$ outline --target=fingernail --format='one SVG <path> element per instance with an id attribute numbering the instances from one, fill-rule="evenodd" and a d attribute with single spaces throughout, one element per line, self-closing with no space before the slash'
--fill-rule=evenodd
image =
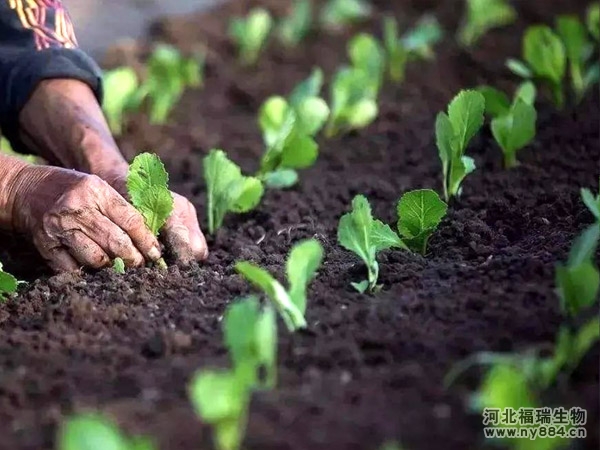
<path id="1" fill-rule="evenodd" d="M 154 261 L 159 259 L 161 257 L 161 253 L 159 249 L 157 247 L 153 247 L 150 251 L 148 255 L 149 255 L 150 259 Z"/>

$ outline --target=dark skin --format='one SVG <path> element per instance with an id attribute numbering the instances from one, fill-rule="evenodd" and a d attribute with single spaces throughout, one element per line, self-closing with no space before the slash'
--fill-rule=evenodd
<path id="1" fill-rule="evenodd" d="M 161 258 L 161 246 L 145 225 L 142 216 L 127 202 L 125 185 L 128 167 L 111 134 L 101 109 L 92 91 L 84 82 L 68 79 L 41 81 L 20 113 L 20 136 L 23 142 L 52 165 L 44 166 L 31 165 L 12 157 L 0 155 L 0 226 L 29 236 L 40 253 L 55 271 L 73 271 L 84 267 L 99 268 L 109 265 L 114 258 L 122 257 L 128 267 L 136 267 Z M 181 263 L 204 260 L 208 253 L 205 238 L 200 229 L 194 205 L 174 192 L 174 211 L 161 232 L 161 236 Z"/>

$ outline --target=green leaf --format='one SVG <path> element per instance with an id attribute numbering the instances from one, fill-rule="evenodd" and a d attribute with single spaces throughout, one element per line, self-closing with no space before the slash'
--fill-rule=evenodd
<path id="1" fill-rule="evenodd" d="M 262 182 L 258 178 L 242 176 L 240 167 L 227 158 L 226 154 L 222 150 L 212 149 L 203 161 L 204 177 L 207 187 L 208 228 L 210 234 L 214 233 L 220 227 L 227 212 L 245 213 L 253 209 L 258 205 L 263 194 Z"/>
<path id="2" fill-rule="evenodd" d="M 467 12 L 458 34 L 459 41 L 466 46 L 472 46 L 477 40 L 491 29 L 508 25 L 514 22 L 517 16 L 513 7 L 505 0 L 467 0 Z"/>
<path id="3" fill-rule="evenodd" d="M 404 239 L 412 250 L 418 251 L 425 256 L 427 242 L 432 233 L 436 230 L 447 211 L 447 204 L 441 200 L 439 196 L 435 191 L 428 189 L 421 189 L 408 192 L 403 195 L 399 201 L 397 207 L 397 211 L 399 219 L 398 224 L 399 235 Z"/>
<path id="4" fill-rule="evenodd" d="M 362 280 L 364 281 L 358 283 L 352 282 L 350 283 L 352 287 L 360 293 L 362 294 L 366 292 L 370 285 L 368 280 Z"/>
<path id="5" fill-rule="evenodd" d="M 240 378 L 237 373 L 228 371 L 213 371 L 205 370 L 197 373 L 190 384 L 189 389 L 190 400 L 197 414 L 203 422 L 213 426 L 213 437 L 215 441 L 215 447 L 221 450 L 239 450 L 245 433 L 250 395 L 249 387 L 245 382 L 244 377 Z"/>
<path id="6" fill-rule="evenodd" d="M 514 97 L 513 105 L 519 100 L 520 100 L 529 105 L 534 106 L 535 101 L 537 93 L 537 90 L 534 84 L 530 81 L 526 81 L 519 85 Z"/>
<path id="7" fill-rule="evenodd" d="M 591 225 L 576 238 L 569 254 L 568 262 L 569 266 L 576 266 L 584 262 L 593 260 L 600 236 L 600 227 L 593 225 Z"/>
<path id="8" fill-rule="evenodd" d="M 274 304 L 282 317 L 287 327 L 291 331 L 306 327 L 306 322 L 303 313 L 294 303 L 285 288 L 265 270 L 249 262 L 244 261 L 236 262 L 235 269 L 239 273 L 250 282 L 263 291 Z"/>
<path id="9" fill-rule="evenodd" d="M 441 112 L 437 114 L 435 126 L 436 142 L 439 156 L 442 163 L 444 188 L 446 191 L 450 166 L 453 156 L 453 151 L 454 131 L 451 123 L 448 117 L 445 113 Z M 447 197 L 447 192 L 445 196 Z"/>
<path id="10" fill-rule="evenodd" d="M 252 386 L 273 388 L 276 380 L 277 332 L 275 317 L 273 308 L 267 305 L 262 309 L 258 297 L 250 296 L 235 302 L 227 308 L 223 321 L 224 341 L 227 347 L 235 368 L 243 367 L 243 370 L 249 370 L 253 377 Z M 260 379 L 261 368 L 265 370 L 265 380 Z"/>
<path id="11" fill-rule="evenodd" d="M 533 394 L 530 390 L 528 381 L 521 371 L 516 367 L 510 364 L 503 364 L 499 363 L 490 368 L 477 394 L 472 401 L 473 406 L 480 411 L 486 408 L 498 408 L 503 409 L 511 407 L 517 409 L 521 407 L 531 408 L 535 407 L 536 403 Z"/>
<path id="12" fill-rule="evenodd" d="M 321 8 L 320 20 L 323 25 L 329 28 L 338 29 L 369 17 L 372 13 L 372 8 L 368 2 L 364 0 L 330 0 Z"/>
<path id="13" fill-rule="evenodd" d="M 385 16 L 384 21 L 383 35 L 384 37 L 384 45 L 386 52 L 389 76 L 391 80 L 398 83 L 403 81 L 405 77 L 405 67 L 408 60 L 409 52 L 403 43 L 399 40 L 398 25 L 396 19 L 391 16 Z"/>
<path id="14" fill-rule="evenodd" d="M 130 102 L 133 95 L 139 86 L 138 78 L 134 70 L 129 67 L 120 67 L 103 73 L 103 101 L 102 105 L 108 121 L 111 131 L 115 134 L 119 136 L 122 132 L 123 114 Z"/>
<path id="15" fill-rule="evenodd" d="M 482 126 L 484 121 L 485 99 L 479 92 L 470 90 L 463 90 L 453 99 L 448 108 L 448 116 L 453 128 L 457 146 L 453 153 L 462 155 L 467 147 L 469 142 Z"/>
<path id="16" fill-rule="evenodd" d="M 0 261 L 0 301 L 4 301 L 11 294 L 16 293 L 18 286 L 19 282 L 14 276 L 7 272 L 3 271 L 3 265 Z"/>
<path id="17" fill-rule="evenodd" d="M 379 220 L 373 220 L 371 224 L 370 237 L 370 241 L 371 245 L 375 250 L 377 252 L 394 247 L 401 248 L 407 250 L 409 249 L 405 244 L 391 228 L 391 227 Z"/>
<path id="18" fill-rule="evenodd" d="M 517 165 L 516 152 L 526 146 L 535 138 L 537 114 L 535 108 L 521 100 L 517 99 L 510 112 L 504 115 L 493 119 L 491 123 L 492 134 L 504 153 L 505 167 L 509 168 Z"/>
<path id="19" fill-rule="evenodd" d="M 260 108 L 259 115 L 259 124 L 263 133 L 265 144 L 269 147 L 275 146 L 277 142 L 284 140 L 291 132 L 295 123 L 295 114 L 288 104 L 284 97 L 274 96 L 267 99 Z M 293 115 L 293 120 L 289 117 Z"/>
<path id="20" fill-rule="evenodd" d="M 311 29 L 312 25 L 312 5 L 310 0 L 296 0 L 293 5 L 292 13 L 281 20 L 279 25 L 278 34 L 281 41 L 288 46 L 294 46 L 298 45 Z"/>
<path id="21" fill-rule="evenodd" d="M 590 44 L 584 24 L 574 15 L 560 15 L 556 20 L 556 29 L 558 34 L 562 40 L 566 54 L 568 60 L 577 64 L 581 64 L 586 54 L 586 47 Z"/>
<path id="22" fill-rule="evenodd" d="M 115 424 L 102 416 L 97 414 L 87 413 L 74 416 L 67 419 L 60 428 L 57 439 L 58 450 L 129 450 L 130 446 L 128 440 L 121 432 Z"/>
<path id="23" fill-rule="evenodd" d="M 371 35 L 364 33 L 360 33 L 351 39 L 348 45 L 348 53 L 353 66 L 362 70 L 368 75 L 376 87 L 376 91 L 379 91 L 385 69 L 385 54 L 379 42 Z"/>
<path id="24" fill-rule="evenodd" d="M 449 192 L 451 196 L 459 196 L 462 190 L 461 185 L 465 177 L 474 171 L 476 167 L 474 159 L 468 156 L 462 156 L 460 157 L 454 157 L 451 164 L 451 169 L 449 177 Z"/>
<path id="25" fill-rule="evenodd" d="M 582 188 L 580 191 L 582 199 L 584 203 L 596 219 L 600 223 L 600 192 L 596 195 L 593 194 L 590 189 L 586 188 Z"/>
<path id="26" fill-rule="evenodd" d="M 574 337 L 573 344 L 573 350 L 569 357 L 569 365 L 572 370 L 576 368 L 581 360 L 594 344 L 600 340 L 600 320 L 598 317 L 594 317 L 579 328 Z"/>
<path id="27" fill-rule="evenodd" d="M 125 264 L 122 258 L 118 257 L 114 259 L 113 264 L 113 270 L 118 274 L 124 274 L 125 272 Z"/>
<path id="28" fill-rule="evenodd" d="M 511 105 L 511 103 L 507 95 L 503 92 L 490 86 L 482 86 L 477 88 L 477 91 L 482 94 L 485 100 L 485 110 L 487 114 L 493 117 L 497 117 L 505 114 L 509 112 Z"/>
<path id="29" fill-rule="evenodd" d="M 292 91 L 289 96 L 289 104 L 295 109 L 306 100 L 310 98 L 319 97 L 322 88 L 324 76 L 321 68 L 315 67 L 308 78 L 299 83 Z"/>
<path id="30" fill-rule="evenodd" d="M 288 257 L 287 262 L 286 269 L 290 287 L 289 292 L 290 297 L 295 306 L 304 314 L 306 310 L 306 290 L 316 273 L 322 262 L 323 256 L 323 249 L 320 243 L 314 239 L 309 239 L 296 244 L 292 249 Z"/>
<path id="31" fill-rule="evenodd" d="M 410 29 L 402 36 L 401 41 L 403 46 L 411 55 L 415 55 L 421 58 L 431 58 L 433 55 L 432 47 L 443 38 L 443 31 L 437 19 L 431 15 L 424 15 L 417 23 L 414 28 Z"/>
<path id="32" fill-rule="evenodd" d="M 517 59 L 510 58 L 506 61 L 506 65 L 509 70 L 518 76 L 527 79 L 533 78 L 534 74 L 528 66 L 523 62 Z"/>
<path id="33" fill-rule="evenodd" d="M 273 24 L 273 20 L 269 12 L 263 8 L 253 8 L 245 18 L 234 18 L 230 24 L 230 34 L 235 41 L 238 47 L 241 62 L 246 65 L 252 65 L 256 63 L 261 52 L 265 45 L 271 31 Z"/>
<path id="34" fill-rule="evenodd" d="M 296 113 L 298 121 L 298 128 L 302 134 L 314 136 L 319 132 L 326 122 L 329 116 L 330 111 L 328 105 L 322 98 L 316 97 L 309 97 L 299 103 L 296 108 Z"/>
<path id="35" fill-rule="evenodd" d="M 588 8 L 586 16 L 586 24 L 590 34 L 594 37 L 596 41 L 600 40 L 600 4 L 597 2 L 592 2 Z"/>
<path id="36" fill-rule="evenodd" d="M 262 177 L 263 182 L 267 187 L 275 189 L 282 189 L 291 187 L 298 182 L 298 174 L 295 170 L 291 169 L 282 169 L 274 171 L 265 173 Z"/>
<path id="37" fill-rule="evenodd" d="M 150 230 L 154 235 L 158 235 L 159 231 L 166 222 L 173 209 L 173 199 L 168 187 L 168 175 L 160 159 L 155 154 L 143 153 L 135 157 L 130 165 L 127 180 L 127 188 L 129 196 L 133 205 L 143 216 L 146 224 Z"/>

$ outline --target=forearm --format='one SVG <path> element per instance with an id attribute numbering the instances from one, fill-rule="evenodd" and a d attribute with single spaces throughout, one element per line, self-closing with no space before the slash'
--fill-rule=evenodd
<path id="1" fill-rule="evenodd" d="M 85 83 L 75 80 L 42 80 L 19 115 L 20 135 L 22 142 L 48 161 L 69 168 L 94 174 L 106 179 L 117 174 L 126 173 L 128 165 L 119 150 L 111 134 L 101 109 L 92 90 Z"/>

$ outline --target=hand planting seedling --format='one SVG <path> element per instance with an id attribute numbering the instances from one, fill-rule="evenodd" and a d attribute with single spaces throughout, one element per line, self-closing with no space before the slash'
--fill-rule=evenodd
<path id="1" fill-rule="evenodd" d="M 245 434 L 249 407 L 251 396 L 251 388 L 248 383 L 248 376 L 239 371 L 211 370 L 202 370 L 195 375 L 189 386 L 189 393 L 190 399 L 196 413 L 204 423 L 212 426 L 214 443 L 217 450 L 239 450 Z"/>
<path id="2" fill-rule="evenodd" d="M 67 419 L 62 425 L 59 431 L 57 439 L 57 450 L 156 450 L 157 448 L 149 438 L 141 437 L 127 437 L 113 422 L 98 414 L 87 413 L 73 416 Z"/>
<path id="3" fill-rule="evenodd" d="M 127 190 L 131 203 L 142 215 L 146 225 L 156 237 L 171 214 L 174 205 L 172 195 L 168 188 L 168 174 L 158 156 L 148 153 L 143 153 L 136 156 L 130 165 L 127 180 Z M 162 268 L 166 268 L 165 260 L 161 258 L 155 263 Z"/>
<path id="4" fill-rule="evenodd" d="M 327 28 L 334 29 L 340 29 L 369 17 L 372 13 L 372 6 L 365 0 L 329 0 L 323 7 L 320 14 L 320 20 L 322 25 Z"/>
<path id="5" fill-rule="evenodd" d="M 254 209 L 261 200 L 263 193 L 262 181 L 257 178 L 242 175 L 241 170 L 237 165 L 228 159 L 224 151 L 212 149 L 203 161 L 203 168 L 204 178 L 207 188 L 207 202 L 208 230 L 211 235 L 221 227 L 225 214 L 229 212 L 244 213 Z"/>
<path id="6" fill-rule="evenodd" d="M 230 305 L 225 312 L 223 325 L 224 339 L 235 369 L 242 372 L 250 377 L 248 383 L 253 387 L 271 389 L 275 387 L 276 380 L 277 338 L 277 328 L 275 312 L 270 303 L 261 306 L 260 301 L 257 296 L 249 296 Z M 264 377 L 260 376 L 264 373 Z"/>
<path id="7" fill-rule="evenodd" d="M 261 52 L 265 46 L 273 25 L 273 20 L 270 13 L 265 8 L 253 8 L 245 18 L 233 18 L 230 24 L 229 32 L 238 49 L 240 62 L 246 66 L 254 65 L 257 61 Z"/>
<path id="8" fill-rule="evenodd" d="M 138 79 L 134 70 L 129 67 L 120 67 L 103 73 L 103 102 L 102 106 L 110 128 L 114 134 L 119 135 L 122 133 L 123 119 L 124 112 L 131 107 L 132 99 L 139 87 Z"/>
<path id="9" fill-rule="evenodd" d="M 0 261 L 0 301 L 5 301 L 9 295 L 16 293 L 19 283 L 17 279 L 12 275 L 8 273 L 3 270 L 3 265 Z"/>
<path id="10" fill-rule="evenodd" d="M 516 20 L 517 16 L 516 12 L 507 0 L 467 0 L 467 12 L 458 33 L 458 39 L 461 44 L 468 47 L 473 45 L 486 33 L 491 29 L 505 26 L 511 24 Z"/>
<path id="11" fill-rule="evenodd" d="M 492 116 L 491 127 L 493 136 L 503 151 L 505 168 L 513 168 L 518 164 L 516 153 L 535 139 L 537 115 L 534 104 L 536 93 L 535 86 L 530 82 L 525 82 L 517 89 L 512 105 L 503 92 L 487 86 L 478 89 L 484 96 L 486 104 L 486 112 Z"/>
<path id="12" fill-rule="evenodd" d="M 150 56 L 147 63 L 147 77 L 131 98 L 129 104 L 134 108 L 139 108 L 142 102 L 148 98 L 149 104 L 149 119 L 152 124 L 164 124 L 174 106 L 178 102 L 186 87 L 196 88 L 201 86 L 203 81 L 204 56 L 200 54 L 190 58 L 183 57 L 179 51 L 172 46 L 164 44 L 158 44 Z"/>
<path id="13" fill-rule="evenodd" d="M 436 141 L 443 170 L 443 181 L 444 197 L 447 202 L 451 197 L 460 195 L 462 182 L 466 176 L 475 170 L 475 164 L 473 158 L 463 155 L 470 141 L 480 129 L 484 120 L 485 99 L 479 92 L 466 90 L 459 93 L 451 102 L 448 108 L 448 114 L 442 112 L 438 113 L 436 120 Z"/>
<path id="14" fill-rule="evenodd" d="M 577 237 L 572 246 L 566 264 L 557 264 L 555 277 L 562 311 L 567 314 L 574 317 L 578 315 L 580 311 L 591 306 L 597 299 L 600 286 L 600 274 L 594 262 L 594 258 L 600 235 L 600 228 L 597 223 L 586 229 L 581 235 Z"/>
<path id="15" fill-rule="evenodd" d="M 432 46 L 442 38 L 442 30 L 437 20 L 432 16 L 424 16 L 413 29 L 408 31 L 401 39 L 399 35 L 397 20 L 394 17 L 388 16 L 384 18 L 383 36 L 384 46 L 386 51 L 388 71 L 389 78 L 394 82 L 399 83 L 403 81 L 405 77 L 406 65 L 409 60 L 415 58 L 433 58 L 433 53 Z"/>
<path id="16" fill-rule="evenodd" d="M 447 204 L 441 200 L 439 196 L 435 191 L 427 189 L 409 191 L 403 195 L 397 204 L 398 222 L 398 228 L 399 234 L 407 247 L 424 255 L 426 254 L 428 241 L 430 237 L 437 228 L 447 212 Z"/>
<path id="17" fill-rule="evenodd" d="M 542 25 L 538 26 L 532 26 L 527 29 L 523 41 L 523 54 L 524 62 L 514 59 L 508 59 L 507 64 L 508 68 L 514 73 L 526 79 L 536 79 L 547 84 L 551 91 L 554 102 L 557 107 L 562 108 L 564 104 L 565 98 L 562 84 L 565 75 L 566 65 L 566 53 L 564 45 L 560 37 L 554 33 L 550 27 Z"/>
<path id="18" fill-rule="evenodd" d="M 314 239 L 309 239 L 295 245 L 290 252 L 286 264 L 286 271 L 289 287 L 288 291 L 268 272 L 255 264 L 245 261 L 237 262 L 235 268 L 240 274 L 264 293 L 275 306 L 290 332 L 306 327 L 305 313 L 307 304 L 306 292 L 308 285 L 314 277 L 321 264 L 323 256 L 323 249 L 320 243 Z"/>
<path id="19" fill-rule="evenodd" d="M 588 36 L 588 31 L 583 23 L 574 15 L 562 15 L 557 18 L 556 25 L 557 32 L 563 42 L 569 67 L 571 86 L 577 101 L 581 100 L 588 89 L 599 80 L 599 65 L 597 55 L 597 50 L 591 37 Z"/>
<path id="20" fill-rule="evenodd" d="M 581 192 L 581 196 L 584 203 L 600 225 L 600 186 L 599 191 L 595 196 L 590 189 L 586 188 L 582 188 L 580 192 Z M 599 187 L 600 185 L 600 178 L 599 180 Z"/>
<path id="21" fill-rule="evenodd" d="M 290 47 L 295 47 L 302 41 L 311 30 L 313 17 L 312 4 L 310 0 L 296 0 L 293 5 L 293 8 L 289 16 L 282 19 L 278 27 L 278 35 L 283 44 Z"/>
<path id="22" fill-rule="evenodd" d="M 339 222 L 337 234 L 338 241 L 343 247 L 359 256 L 368 268 L 368 279 L 358 283 L 350 283 L 358 292 L 363 293 L 368 290 L 373 293 L 378 287 L 377 283 L 379 272 L 379 266 L 376 258 L 377 252 L 394 247 L 408 249 L 395 232 L 386 224 L 373 218 L 370 205 L 365 196 L 357 195 L 352 202 L 352 211 L 342 216 Z"/>

